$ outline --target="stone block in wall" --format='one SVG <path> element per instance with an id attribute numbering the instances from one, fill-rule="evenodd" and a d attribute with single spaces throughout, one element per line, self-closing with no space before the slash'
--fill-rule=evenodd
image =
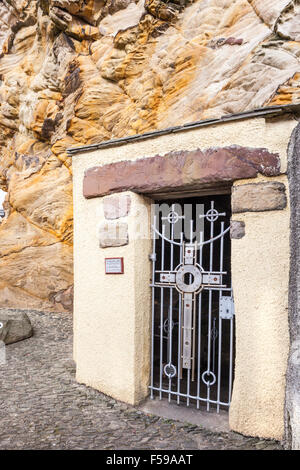
<path id="1" fill-rule="evenodd" d="M 101 224 L 99 231 L 99 243 L 101 248 L 112 247 L 116 247 L 120 246 L 127 245 L 129 241 L 128 232 L 128 224 L 124 222 L 116 221 L 106 221 Z"/>
<path id="2" fill-rule="evenodd" d="M 287 201 L 285 189 L 285 184 L 278 182 L 264 182 L 260 183 L 247 184 L 233 187 L 232 194 L 232 213 L 251 212 L 256 212 L 276 210 L 281 210 L 285 208 L 287 204 Z"/>
<path id="3" fill-rule="evenodd" d="M 222 148 L 197 149 L 190 151 L 178 151 L 147 158 L 141 158 L 135 161 L 120 161 L 87 169 L 84 176 L 83 187 L 83 195 L 87 198 L 103 196 L 119 192 L 132 191 L 141 194 L 149 194 L 157 192 L 167 192 L 184 190 L 208 187 L 227 184 L 240 179 L 256 178 L 259 173 L 266 176 L 276 176 L 280 174 L 280 158 L 278 154 L 270 153 L 266 148 L 248 148 L 234 145 Z"/>
<path id="4" fill-rule="evenodd" d="M 130 211 L 131 199 L 129 195 L 114 195 L 105 197 L 104 197 L 103 201 L 103 205 L 104 215 L 106 219 L 116 219 L 127 216 Z"/>
<path id="5" fill-rule="evenodd" d="M 244 237 L 245 235 L 245 222 L 241 221 L 231 220 L 230 231 L 230 235 L 231 239 L 240 239 Z"/>

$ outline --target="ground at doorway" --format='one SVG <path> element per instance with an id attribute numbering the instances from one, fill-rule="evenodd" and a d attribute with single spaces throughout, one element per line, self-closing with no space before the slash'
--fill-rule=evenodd
<path id="1" fill-rule="evenodd" d="M 96 449 L 119 450 L 123 449 L 180 450 L 209 449 L 239 449 L 266 450 L 282 449 L 278 442 L 249 438 L 230 432 L 217 433 L 194 425 L 157 417 L 118 402 L 92 389 L 76 383 L 74 376 L 75 372 L 72 357 L 72 317 L 68 314 L 46 314 L 38 312 L 28 312 L 34 329 L 33 337 L 6 347 L 6 364 L 0 365 L 0 449 Z"/>

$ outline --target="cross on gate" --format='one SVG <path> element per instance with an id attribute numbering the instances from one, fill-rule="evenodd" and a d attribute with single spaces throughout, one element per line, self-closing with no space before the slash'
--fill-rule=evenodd
<path id="1" fill-rule="evenodd" d="M 181 368 L 188 369 L 192 369 L 192 381 L 194 380 L 195 358 L 195 342 L 196 302 L 196 295 L 204 289 L 221 289 L 227 286 L 222 283 L 222 274 L 228 274 L 224 271 L 205 271 L 196 261 L 197 247 L 197 243 L 193 244 L 192 243 L 186 244 L 183 243 L 183 261 L 172 271 L 156 271 L 159 275 L 159 282 L 155 282 L 155 286 L 174 286 L 181 295 L 182 301 L 182 307 L 181 311 L 183 312 L 181 351 Z M 186 276 L 189 278 L 187 283 Z"/>

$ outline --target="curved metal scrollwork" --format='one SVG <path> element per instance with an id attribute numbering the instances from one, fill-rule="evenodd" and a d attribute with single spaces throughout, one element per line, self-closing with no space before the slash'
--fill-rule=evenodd
<path id="1" fill-rule="evenodd" d="M 205 245 L 210 244 L 224 236 L 230 230 L 230 226 L 224 230 L 216 236 L 208 240 L 201 242 L 196 242 L 198 247 L 204 246 Z M 153 224 L 151 227 L 152 229 L 156 234 L 167 242 L 174 245 L 181 246 L 182 246 L 182 243 L 180 242 L 176 242 L 175 240 L 169 239 L 164 235 L 160 232 L 158 230 Z"/>

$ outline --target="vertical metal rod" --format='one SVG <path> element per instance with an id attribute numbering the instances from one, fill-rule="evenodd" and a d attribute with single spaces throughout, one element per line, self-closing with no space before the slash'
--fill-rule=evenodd
<path id="1" fill-rule="evenodd" d="M 179 299 L 178 330 L 178 358 L 177 379 L 177 403 L 179 406 L 180 402 L 180 394 L 179 396 L 180 391 L 181 369 L 181 330 L 182 302 L 182 296 L 183 295 L 179 294 Z M 182 258 L 183 248 L 183 234 L 181 231 L 180 242 L 180 264 L 183 260 Z"/>
<path id="2" fill-rule="evenodd" d="M 232 388 L 232 380 L 233 370 L 232 372 L 233 366 L 233 320 L 234 322 L 233 317 L 230 320 L 230 361 L 229 380 L 229 395 L 228 400 L 229 404 L 231 402 Z"/>
<path id="3" fill-rule="evenodd" d="M 183 363 L 182 359 L 183 357 L 182 352 L 183 346 L 182 348 L 183 342 L 183 324 L 184 320 L 183 315 L 183 295 L 181 295 L 182 300 L 181 303 L 181 330 L 180 334 L 181 340 L 181 360 L 180 377 L 181 381 L 183 377 L 183 369 L 182 365 Z"/>
<path id="4" fill-rule="evenodd" d="M 192 312 L 193 317 L 193 321 L 192 325 L 193 331 L 192 353 L 192 382 L 194 382 L 195 378 L 195 343 L 196 337 L 195 339 L 196 327 L 196 296 L 194 293 L 193 298 L 193 314 Z"/>
<path id="5" fill-rule="evenodd" d="M 170 270 L 173 271 L 173 260 L 174 256 L 173 245 L 174 247 L 173 243 L 171 243 L 171 247 L 170 260 L 170 266 L 171 266 Z M 171 239 L 173 242 L 174 238 L 174 223 L 172 223 L 171 226 Z M 172 208 L 173 213 L 175 209 L 175 205 L 173 203 Z"/>
<path id="6" fill-rule="evenodd" d="M 169 306 L 169 310 L 168 321 L 169 325 L 168 332 L 169 332 L 168 337 L 169 345 L 168 343 L 169 349 L 169 362 L 172 363 L 172 334 L 173 312 L 173 289 L 170 289 Z M 174 247 L 173 243 L 171 243 L 170 250 L 170 270 L 173 271 L 173 267 L 174 261 L 173 263 L 174 253 Z M 171 240 L 175 239 L 174 238 L 174 223 L 172 223 L 171 226 Z M 173 378 L 169 377 L 169 390 L 171 393 L 172 383 L 172 379 Z M 170 403 L 171 399 L 171 395 L 169 392 L 168 396 L 168 400 Z M 174 212 L 175 208 L 175 204 L 172 204 L 172 211 Z"/>
<path id="7" fill-rule="evenodd" d="M 192 381 L 196 380 L 195 379 L 195 372 L 196 352 L 196 348 L 195 344 L 196 338 L 196 307 L 197 297 L 195 293 L 193 296 L 193 339 L 192 360 Z M 197 246 L 198 248 L 197 242 L 197 238 L 195 242 L 194 253 L 194 263 L 195 267 L 197 263 Z"/>
<path id="8" fill-rule="evenodd" d="M 152 324 L 151 351 L 151 387 L 155 386 L 154 385 L 154 330 L 155 326 L 154 322 L 155 312 L 155 289 L 154 285 L 155 281 L 155 268 L 156 254 L 155 250 L 156 246 L 156 235 L 154 231 L 152 231 L 153 240 L 152 247 Z M 153 224 L 156 229 L 156 217 L 154 214 L 153 220 Z M 151 399 L 153 399 L 154 398 L 153 393 L 153 388 L 151 388 Z"/>
<path id="9" fill-rule="evenodd" d="M 220 409 L 220 403 L 219 405 L 220 400 L 221 382 L 221 372 L 222 340 L 222 319 L 219 312 L 219 325 L 218 330 L 219 328 L 218 335 L 219 333 L 218 350 L 218 370 L 217 397 L 217 413 L 219 413 Z M 224 241 L 224 235 L 223 235 L 220 240 L 220 270 L 222 273 L 223 269 L 223 263 Z M 220 289 L 219 296 L 219 310 L 220 308 L 220 302 L 222 294 L 222 292 Z M 224 222 L 222 222 L 221 225 L 221 232 L 225 231 L 224 230 Z M 221 278 L 222 280 L 222 276 L 221 274 Z"/>
<path id="10" fill-rule="evenodd" d="M 190 369 L 187 369 L 187 396 L 188 394 L 187 401 L 187 405 L 188 407 L 190 402 L 189 398 L 190 392 L 190 387 L 191 373 Z M 190 222 L 190 243 L 192 243 L 193 239 L 193 219 L 191 219 Z M 193 315 L 194 313 L 194 309 L 193 307 L 192 314 Z M 190 276 L 190 283 L 191 281 L 191 274 Z M 193 331 L 193 336 L 194 334 L 194 329 Z M 194 302 L 194 299 L 191 301 Z M 192 348 L 191 351 L 192 353 Z M 192 323 L 193 325 L 193 322 Z"/>
<path id="11" fill-rule="evenodd" d="M 214 242 L 210 243 L 210 271 L 212 271 L 213 263 L 213 243 Z M 211 218 L 210 227 L 210 235 L 211 239 L 213 238 L 214 230 L 214 224 L 213 217 Z M 214 208 L 214 201 L 211 201 L 211 209 L 213 212 Z"/>
<path id="12" fill-rule="evenodd" d="M 189 407 L 190 401 L 189 397 L 190 393 L 190 369 L 187 369 L 187 407 Z"/>
<path id="13" fill-rule="evenodd" d="M 163 366 L 163 311 L 164 295 L 164 291 L 162 286 L 161 291 L 161 295 L 160 316 L 160 390 L 159 395 L 160 401 L 162 398 L 162 394 L 161 390 L 162 388 Z M 165 229 L 165 225 L 162 225 L 162 232 L 163 238 L 162 236 L 161 255 L 161 269 L 163 272 L 164 268 L 164 243 Z"/>
<path id="14" fill-rule="evenodd" d="M 230 362 L 229 381 L 229 395 L 228 400 L 229 404 L 231 402 L 232 388 L 233 382 L 232 384 L 233 374 L 233 336 L 234 320 L 234 316 L 233 316 L 230 321 Z M 233 299 L 233 293 L 232 278 L 232 274 L 231 276 L 231 296 Z"/>
<path id="15" fill-rule="evenodd" d="M 198 307 L 198 354 L 197 375 L 197 397 L 201 398 L 200 397 L 200 388 L 201 374 L 200 376 L 201 370 L 201 331 L 202 309 L 202 293 L 200 292 L 198 299 L 199 304 Z M 203 248 L 201 244 L 203 241 L 203 232 L 200 232 L 200 242 L 199 259 L 199 263 L 202 268 L 202 248 Z M 199 409 L 200 403 L 199 398 L 197 401 L 197 409 Z"/>
<path id="16" fill-rule="evenodd" d="M 183 361 L 183 356 L 182 352 L 183 348 L 183 339 L 184 321 L 184 295 L 181 295 L 182 300 L 181 303 L 181 312 L 182 310 L 181 319 L 181 360 L 181 364 L 180 377 L 182 381 L 183 373 L 183 369 L 182 365 Z M 184 264 L 185 250 L 185 242 L 183 242 L 182 245 L 182 249 L 183 253 L 182 257 L 182 261 Z"/>
<path id="17" fill-rule="evenodd" d="M 213 291 L 209 290 L 209 308 L 208 337 L 208 349 L 207 370 L 207 374 L 208 376 L 210 372 L 211 352 L 211 330 L 212 296 L 212 292 Z M 211 272 L 213 269 L 213 243 L 210 243 L 210 257 L 209 268 Z M 207 411 L 211 410 L 210 409 L 210 402 L 209 404 L 210 396 L 210 383 L 208 378 L 207 391 Z M 211 217 L 210 228 L 210 238 L 212 239 L 214 235 L 214 224 L 213 217 Z M 214 206 L 214 201 L 211 201 L 211 209 L 213 212 Z"/>
<path id="18" fill-rule="evenodd" d="M 192 243 L 193 239 L 193 220 L 194 219 L 190 220 L 190 243 Z"/>
<path id="19" fill-rule="evenodd" d="M 210 372 L 211 352 L 211 320 L 212 300 L 212 292 L 213 291 L 209 290 L 209 299 L 208 324 L 208 349 L 207 368 L 207 374 L 211 373 Z M 211 410 L 210 409 L 210 402 L 209 404 L 210 396 L 210 384 L 209 379 L 208 377 L 207 392 L 207 411 Z"/>
<path id="20" fill-rule="evenodd" d="M 216 336 L 216 319 L 214 316 L 213 321 L 213 327 L 212 332 L 213 330 L 212 341 L 213 346 L 212 351 L 212 370 L 215 374 L 215 354 Z"/>

